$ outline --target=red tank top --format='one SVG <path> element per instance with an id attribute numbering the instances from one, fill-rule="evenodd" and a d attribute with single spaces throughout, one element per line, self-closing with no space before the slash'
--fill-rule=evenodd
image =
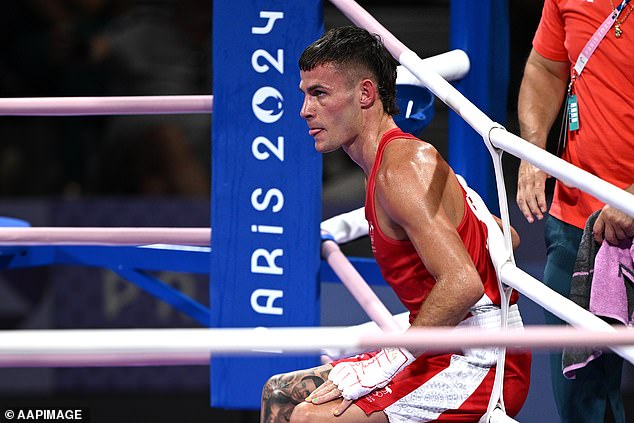
<path id="1" fill-rule="evenodd" d="M 374 198 L 375 184 L 375 176 L 382 160 L 384 150 L 388 143 L 395 139 L 404 138 L 419 141 L 419 139 L 396 128 L 386 132 L 380 140 L 377 153 L 373 167 L 368 179 L 365 208 L 366 218 L 369 224 L 369 233 L 374 255 L 384 278 L 410 313 L 410 323 L 414 320 L 421 306 L 436 282 L 433 276 L 428 272 L 413 245 L 409 240 L 396 240 L 387 236 L 382 232 L 377 223 Z M 486 225 L 478 219 L 469 206 L 465 193 L 465 211 L 461 222 L 458 227 L 457 231 L 469 253 L 483 282 L 485 293 L 494 304 L 500 305 L 500 297 L 495 270 L 492 264 L 486 247 L 487 231 Z M 514 292 L 511 303 L 516 303 L 518 294 Z"/>

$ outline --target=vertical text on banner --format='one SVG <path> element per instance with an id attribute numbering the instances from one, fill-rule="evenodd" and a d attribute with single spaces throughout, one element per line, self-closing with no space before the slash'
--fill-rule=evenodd
<path id="1" fill-rule="evenodd" d="M 321 157 L 315 151 L 305 123 L 298 114 L 303 100 L 298 88 L 299 84 L 298 58 L 305 47 L 321 35 L 324 27 L 320 0 L 234 0 L 214 2 L 213 41 L 213 88 L 214 102 L 212 140 L 212 174 L 211 223 L 213 232 L 210 277 L 211 327 L 254 327 L 313 326 L 319 324 L 318 275 L 320 263 L 319 248 L 319 224 L 321 216 Z M 260 408 L 261 389 L 267 378 L 277 373 L 317 365 L 317 356 L 273 356 L 269 355 L 242 357 L 211 357 L 211 401 L 213 407 L 234 408 Z"/>

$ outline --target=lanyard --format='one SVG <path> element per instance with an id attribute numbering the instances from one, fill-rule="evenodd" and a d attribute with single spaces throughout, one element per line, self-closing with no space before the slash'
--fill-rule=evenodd
<path id="1" fill-rule="evenodd" d="M 622 0 L 621 4 L 609 14 L 587 43 L 578 57 L 573 69 L 567 95 L 566 104 L 566 113 L 564 116 L 566 130 L 564 134 L 560 134 L 560 145 L 557 149 L 565 147 L 565 136 L 568 131 L 578 131 L 580 122 L 577 97 L 574 91 L 575 80 L 580 76 L 590 58 L 598 46 L 612 26 L 624 8 L 631 0 Z"/>
<path id="2" fill-rule="evenodd" d="M 619 6 L 614 11 L 610 13 L 599 28 L 595 32 L 591 38 L 586 44 L 579 56 L 575 64 L 574 69 L 576 76 L 580 76 L 588 61 L 600 43 L 614 23 L 620 14 L 624 7 L 628 4 L 630 0 L 623 0 Z"/>

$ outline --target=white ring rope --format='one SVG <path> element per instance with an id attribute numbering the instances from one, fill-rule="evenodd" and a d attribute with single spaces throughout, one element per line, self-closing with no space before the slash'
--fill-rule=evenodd
<path id="1" fill-rule="evenodd" d="M 111 228 L 105 227 L 0 227 L 0 245 L 7 246 L 61 245 L 127 245 L 134 246 L 154 244 L 164 244 L 202 246 L 209 246 L 211 238 L 211 228 L 179 228 L 133 227 L 129 228 L 115 227 Z"/>
<path id="2" fill-rule="evenodd" d="M 456 49 L 423 59 L 422 62 L 427 68 L 432 69 L 447 81 L 459 80 L 468 74 L 470 67 L 470 62 L 467 54 L 461 50 Z M 396 84 L 413 85 L 424 87 L 424 84 L 404 66 L 398 66 Z"/>
<path id="3" fill-rule="evenodd" d="M 634 195 L 627 192 L 561 159 L 509 132 L 499 127 L 491 129 L 490 138 L 491 142 L 494 146 L 531 163 L 553 176 L 569 185 L 575 186 L 583 191 L 591 194 L 598 199 L 619 209 L 631 216 L 634 216 Z"/>
<path id="4" fill-rule="evenodd" d="M 327 348 L 335 348 L 368 350 L 392 346 L 401 346 L 433 352 L 451 351 L 457 348 L 504 347 L 518 349 L 529 349 L 550 350 L 571 347 L 621 346 L 634 345 L 634 330 L 623 327 L 610 332 L 581 330 L 570 327 L 544 326 L 530 326 L 520 330 L 500 330 L 469 328 L 413 328 L 403 333 L 384 333 L 378 330 L 369 330 L 363 333 L 356 333 L 345 327 L 323 327 L 210 329 L 206 328 L 186 329 L 150 329 L 38 330 L 0 331 L 0 360 L 18 360 L 20 355 L 26 355 L 25 359 L 85 355 L 92 355 L 96 357 L 121 355 L 140 358 L 144 355 L 155 358 L 164 353 L 176 363 L 179 354 L 190 359 L 199 354 L 227 354 L 318 353 Z"/>
<path id="5" fill-rule="evenodd" d="M 0 98 L 0 116 L 77 116 L 100 115 L 127 115 L 188 114 L 207 114 L 212 113 L 213 101 L 213 95 L 176 95 L 172 96 L 123 96 L 101 97 L 60 97 L 38 98 Z M 439 55 L 424 59 L 423 63 L 428 67 L 433 69 L 449 81 L 461 78 L 469 71 L 469 61 L 465 52 L 458 50 L 454 50 Z M 401 65 L 398 70 L 398 84 L 421 85 L 420 81 Z"/>
<path id="6" fill-rule="evenodd" d="M 208 114 L 212 112 L 213 96 L 209 95 L 184 95 L 180 96 L 124 96 L 102 97 L 60 97 L 38 98 L 0 98 L 0 115 L 9 116 L 77 116 L 100 115 L 117 115 L 166 114 Z"/>

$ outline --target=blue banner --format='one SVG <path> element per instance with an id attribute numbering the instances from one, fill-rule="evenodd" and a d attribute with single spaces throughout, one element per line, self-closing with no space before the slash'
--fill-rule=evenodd
<path id="1" fill-rule="evenodd" d="M 493 120 L 503 125 L 506 123 L 507 95 L 509 76 L 509 33 L 508 0 L 485 0 L 476 2 L 469 0 L 451 0 L 451 16 L 450 49 L 462 49 L 468 54 L 470 61 L 470 69 L 468 75 L 455 84 L 457 89 Z M 493 213 L 499 214 L 496 185 L 491 157 L 480 135 L 455 113 L 450 110 L 449 123 L 448 161 L 454 170 L 466 178 L 470 186 L 478 192 Z"/>
<path id="2" fill-rule="evenodd" d="M 321 156 L 315 152 L 306 123 L 298 116 L 303 99 L 298 89 L 299 81 L 298 58 L 305 47 L 324 32 L 321 0 L 233 0 L 214 2 L 213 43 L 213 89 L 214 101 L 212 139 L 212 198 L 211 202 L 212 248 L 210 274 L 211 327 L 259 327 L 314 326 L 319 324 L 318 277 L 320 262 L 319 224 L 321 213 Z M 273 374 L 319 365 L 318 358 L 313 356 L 293 357 L 279 356 L 211 357 L 211 402 L 213 407 L 234 408 L 260 408 L 261 387 Z"/>

